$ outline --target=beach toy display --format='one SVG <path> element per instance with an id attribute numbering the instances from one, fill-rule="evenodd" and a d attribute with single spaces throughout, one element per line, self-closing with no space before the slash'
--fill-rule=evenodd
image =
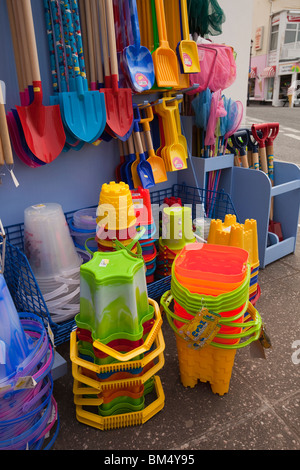
<path id="1" fill-rule="evenodd" d="M 158 272 L 165 276 L 170 276 L 172 264 L 175 258 L 186 245 L 190 243 L 194 243 L 196 240 L 193 230 L 191 207 L 185 207 L 180 205 L 175 201 L 171 201 L 175 203 L 170 206 L 163 208 L 162 219 L 161 236 L 159 240 Z"/>
<path id="2" fill-rule="evenodd" d="M 55 323 L 60 323 L 74 317 L 79 311 L 79 302 L 80 280 L 79 271 L 82 259 L 77 252 L 68 227 L 61 205 L 56 203 L 47 203 L 30 206 L 24 211 L 24 237 L 25 253 L 45 300 L 51 316 Z"/>
<path id="3" fill-rule="evenodd" d="M 247 250 L 236 247 L 197 243 L 186 245 L 176 258 L 172 266 L 171 290 L 166 292 L 161 299 L 161 305 L 166 314 L 169 323 L 175 333 L 178 354 L 181 379 L 184 386 L 195 386 L 198 380 L 211 383 L 213 392 L 222 395 L 228 392 L 236 349 L 242 348 L 259 338 L 262 328 L 261 316 L 249 301 L 250 267 Z"/>
<path id="4" fill-rule="evenodd" d="M 69 222 L 69 227 L 72 238 L 77 251 L 83 259 L 84 262 L 88 261 L 91 257 L 89 253 L 86 249 L 85 244 L 87 243 L 90 250 L 94 252 L 97 251 L 98 248 L 96 240 L 96 231 L 97 227 L 96 216 L 96 208 L 87 208 L 75 212 L 72 218 Z"/>
<path id="5" fill-rule="evenodd" d="M 51 370 L 54 360 L 54 351 L 44 324 L 41 318 L 31 313 L 17 313 L 12 299 L 4 278 L 0 274 L 0 410 L 0 450 L 28 450 L 50 449 L 58 434 L 59 424 L 56 401 L 53 396 L 53 385 Z M 51 438 L 47 442 L 47 435 L 57 423 L 55 432 L 51 432 Z"/>
<path id="6" fill-rule="evenodd" d="M 92 260 L 81 266 L 81 285 L 80 312 L 75 318 L 77 329 L 71 333 L 70 353 L 74 383 L 74 402 L 76 406 L 76 416 L 79 421 L 100 429 L 108 429 L 143 423 L 164 407 L 164 395 L 159 377 L 155 374 L 165 365 L 163 353 L 165 346 L 161 329 L 162 319 L 158 304 L 147 296 L 147 287 L 143 259 L 136 257 L 123 248 L 117 251 L 104 253 L 100 252 L 94 253 Z M 147 404 L 152 393 L 156 392 L 156 399 Z"/>
<path id="7" fill-rule="evenodd" d="M 255 219 L 246 219 L 244 224 L 237 223 L 235 215 L 227 214 L 225 217 L 224 222 L 218 219 L 212 219 L 207 240 L 208 243 L 215 244 L 239 247 L 245 249 L 249 254 L 249 260 L 251 271 L 249 293 L 249 300 L 255 305 L 260 296 L 260 288 L 258 283 L 259 265 L 258 246 L 257 223 Z"/>

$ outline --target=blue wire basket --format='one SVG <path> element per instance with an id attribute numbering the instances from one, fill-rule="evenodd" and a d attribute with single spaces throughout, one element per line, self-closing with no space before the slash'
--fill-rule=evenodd
<path id="1" fill-rule="evenodd" d="M 18 312 L 30 312 L 42 316 L 49 325 L 53 333 L 55 347 L 65 342 L 69 341 L 70 333 L 77 327 L 74 318 L 58 324 L 53 322 L 42 294 L 24 251 L 24 223 L 17 224 L 5 227 L 6 245 L 4 275 L 6 282 Z M 204 205 L 204 208 L 209 203 L 211 211 L 210 214 L 211 218 L 217 218 L 223 221 L 226 214 L 233 214 L 237 216 L 233 204 L 229 195 L 222 191 L 211 191 L 189 186 L 176 184 L 166 189 L 151 192 L 151 199 L 153 210 L 159 210 L 159 206 L 163 205 L 165 198 L 169 198 L 173 197 L 180 198 L 183 204 L 192 206 L 192 215 L 194 219 L 197 215 L 198 207 Z M 163 293 L 170 289 L 171 280 L 171 276 L 166 276 L 158 279 L 148 285 L 148 296 L 153 299 L 159 299 Z M 72 219 L 75 211 L 64 213 L 68 224 Z"/>

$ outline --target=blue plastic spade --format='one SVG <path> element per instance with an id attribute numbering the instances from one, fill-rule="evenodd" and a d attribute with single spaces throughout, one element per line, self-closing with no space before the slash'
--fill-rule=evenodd
<path id="1" fill-rule="evenodd" d="M 147 160 L 144 152 L 139 128 L 140 116 L 139 111 L 137 106 L 135 106 L 134 109 L 137 117 L 134 120 L 134 128 L 133 132 L 134 132 L 137 149 L 138 155 L 139 153 L 140 160 L 137 166 L 137 173 L 140 179 L 143 188 L 148 189 L 154 186 L 155 182 L 152 168 L 150 164 Z"/>
<path id="2" fill-rule="evenodd" d="M 104 130 L 106 123 L 106 115 L 104 94 L 97 91 L 88 91 L 87 79 L 81 75 L 78 55 L 75 51 L 73 54 L 73 62 L 75 74 L 75 91 L 70 91 L 61 93 L 61 102 L 63 109 L 64 118 L 67 126 L 71 133 L 77 138 L 85 142 L 93 142 L 97 140 Z M 69 36 L 73 42 L 72 47 L 77 52 L 74 27 L 71 18 L 67 23 L 69 30 Z M 61 5 L 64 6 L 64 14 L 68 15 L 71 10 L 69 2 L 67 0 Z M 76 38 L 78 33 L 78 26 L 76 29 Z"/>
<path id="3" fill-rule="evenodd" d="M 140 34 L 138 16 L 136 0 L 129 0 L 131 20 L 132 29 L 134 44 L 124 48 L 123 57 L 126 68 L 128 78 L 134 91 L 141 92 L 151 89 L 155 81 L 155 74 L 153 61 L 151 53 L 145 46 L 141 46 Z"/>

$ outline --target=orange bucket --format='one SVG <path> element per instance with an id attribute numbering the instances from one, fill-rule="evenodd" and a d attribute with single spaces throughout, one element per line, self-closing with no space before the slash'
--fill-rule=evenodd
<path id="1" fill-rule="evenodd" d="M 181 277 L 181 283 L 185 279 L 187 283 L 193 283 L 207 281 L 218 288 L 218 283 L 223 284 L 230 283 L 239 285 L 244 279 L 247 271 L 248 253 L 246 250 L 236 247 L 217 245 L 195 243 L 186 245 L 174 260 L 175 274 Z"/>

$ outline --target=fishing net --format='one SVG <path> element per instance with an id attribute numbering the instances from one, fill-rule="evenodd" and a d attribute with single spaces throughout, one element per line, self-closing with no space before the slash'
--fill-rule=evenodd
<path id="1" fill-rule="evenodd" d="M 195 122 L 196 126 L 202 129 L 206 130 L 208 120 L 210 112 L 211 100 L 212 96 L 211 92 L 207 87 L 207 89 L 197 95 L 192 102 L 192 106 L 195 114 Z"/>
<path id="2" fill-rule="evenodd" d="M 196 33 L 203 37 L 206 35 L 216 36 L 222 34 L 222 25 L 226 19 L 225 15 L 219 4 L 217 0 L 187 0 L 190 33 L 192 34 Z"/>

